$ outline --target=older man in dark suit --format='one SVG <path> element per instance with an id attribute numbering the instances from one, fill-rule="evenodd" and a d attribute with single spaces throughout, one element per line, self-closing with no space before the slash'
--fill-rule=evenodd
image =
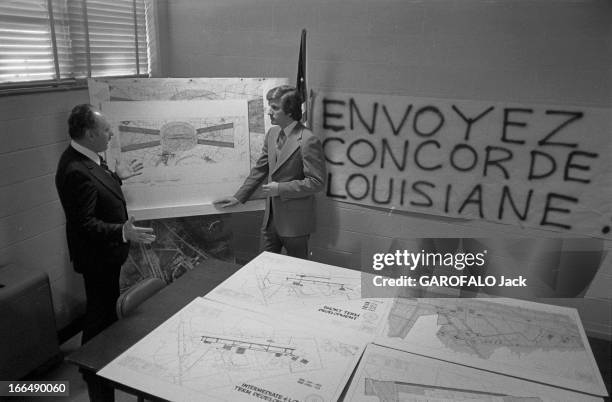
<path id="1" fill-rule="evenodd" d="M 119 293 L 119 276 L 121 267 L 128 255 L 130 241 L 149 243 L 156 240 L 152 229 L 135 227 L 133 218 L 128 219 L 125 201 L 121 188 L 122 180 L 140 174 L 143 165 L 135 161 L 128 163 L 119 163 L 115 172 L 111 172 L 98 153 L 105 151 L 113 134 L 109 124 L 103 115 L 91 105 L 83 104 L 73 108 L 68 121 L 71 142 L 60 158 L 55 179 L 57 189 L 66 217 L 66 229 L 69 252 L 75 271 L 83 275 L 87 302 L 82 339 L 83 344 L 117 320 L 115 306 Z M 84 376 L 89 386 L 91 400 L 114 400 L 113 390 L 91 376 Z"/>
<path id="2" fill-rule="evenodd" d="M 69 252 L 75 271 L 81 273 L 84 277 L 87 305 L 82 342 L 84 343 L 116 320 L 115 304 L 119 294 L 119 275 L 121 266 L 128 256 L 130 241 L 149 243 L 155 239 L 152 229 L 135 227 L 132 219 L 128 219 L 125 201 L 121 188 L 122 180 L 139 174 L 143 164 L 133 161 L 129 164 L 119 163 L 115 172 L 110 172 L 104 160 L 97 154 L 106 150 L 113 135 L 109 124 L 101 113 L 90 105 L 84 104 L 74 107 L 68 120 L 71 143 L 63 153 L 59 162 L 55 178 L 57 190 L 66 216 L 66 228 Z"/>
<path id="3" fill-rule="evenodd" d="M 262 251 L 280 252 L 284 246 L 288 255 L 308 259 L 308 240 L 315 227 L 315 203 L 314 194 L 324 189 L 326 173 L 324 156 L 320 140 L 300 122 L 302 115 L 301 104 L 303 99 L 293 86 L 285 85 L 271 89 L 266 96 L 269 105 L 268 114 L 274 127 L 269 130 L 265 138 L 261 155 L 243 184 L 233 197 L 223 198 L 214 202 L 223 207 L 229 207 L 246 202 L 264 180 L 269 181 L 262 188 L 267 197 L 265 214 L 262 229 Z"/>

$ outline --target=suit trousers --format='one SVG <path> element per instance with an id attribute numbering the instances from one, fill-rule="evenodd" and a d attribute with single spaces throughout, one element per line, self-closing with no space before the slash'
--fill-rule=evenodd
<path id="1" fill-rule="evenodd" d="M 277 253 L 281 253 L 283 247 L 284 247 L 288 256 L 305 259 L 308 259 L 308 245 L 309 235 L 287 237 L 281 236 L 277 233 L 274 223 L 275 218 L 271 208 L 267 227 L 262 228 L 261 235 L 261 251 L 267 251 Z"/>
<path id="2" fill-rule="evenodd" d="M 105 267 L 88 267 L 93 268 L 83 273 L 87 303 L 86 311 L 83 328 L 82 341 L 83 345 L 117 320 L 116 311 L 116 302 L 119 296 L 120 291 L 119 286 L 119 280 L 121 265 L 114 266 L 110 265 Z M 108 384 L 106 380 L 95 375 L 95 373 L 83 372 L 83 379 L 87 383 L 90 402 L 114 402 L 114 388 Z"/>
<path id="3" fill-rule="evenodd" d="M 119 278 L 121 265 L 116 266 L 96 267 L 83 273 L 86 297 L 86 313 L 83 328 L 82 345 L 95 336 L 117 320 L 116 311 L 116 302 L 119 296 Z"/>

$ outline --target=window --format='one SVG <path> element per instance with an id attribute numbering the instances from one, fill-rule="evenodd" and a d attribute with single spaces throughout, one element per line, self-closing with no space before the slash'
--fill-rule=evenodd
<path id="1" fill-rule="evenodd" d="M 70 82 L 80 78 L 106 76 L 140 76 L 149 74 L 148 37 L 149 30 L 147 15 L 153 3 L 145 0 L 1 0 L 0 5 L 0 87 Z"/>

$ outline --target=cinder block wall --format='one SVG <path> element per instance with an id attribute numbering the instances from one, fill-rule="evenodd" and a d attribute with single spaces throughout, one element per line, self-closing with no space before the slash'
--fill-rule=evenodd
<path id="1" fill-rule="evenodd" d="M 612 108 L 612 3 L 605 0 L 431 0 L 427 1 L 393 0 L 182 0 L 168 2 L 168 46 L 163 52 L 168 77 L 288 77 L 295 80 L 300 30 L 308 29 L 309 84 L 316 88 L 361 93 L 379 93 L 534 104 L 574 105 Z M 414 214 L 401 214 L 331 201 L 320 197 L 318 230 L 311 240 L 313 259 L 342 266 L 360 267 L 363 247 L 385 251 L 393 238 L 436 237 L 556 237 L 555 233 L 475 221 L 464 221 Z M 579 307 L 586 329 L 592 334 L 610 338 L 612 332 L 612 310 L 609 290 L 612 286 L 612 260 L 608 257 L 584 299 L 557 300 L 558 304 Z M 261 213 L 237 214 L 233 220 L 238 257 L 247 258 L 257 252 Z M 612 242 L 606 241 L 604 247 L 612 249 Z"/>
<path id="2" fill-rule="evenodd" d="M 71 322 L 79 313 L 84 311 L 84 293 L 81 276 L 74 273 L 69 260 L 65 236 L 65 217 L 55 188 L 54 179 L 57 162 L 69 141 L 67 117 L 74 104 L 88 102 L 87 90 L 70 91 L 51 92 L 0 97 L 0 196 L 0 266 L 12 262 L 26 269 L 46 271 L 49 276 L 57 326 L 60 330 Z"/>

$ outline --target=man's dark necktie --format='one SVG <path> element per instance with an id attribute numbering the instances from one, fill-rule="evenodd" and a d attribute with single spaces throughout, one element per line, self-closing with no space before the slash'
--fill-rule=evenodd
<path id="1" fill-rule="evenodd" d="M 99 157 L 100 161 L 100 165 L 108 174 L 112 174 L 112 173 L 109 168 L 107 162 L 101 156 Z"/>
<path id="2" fill-rule="evenodd" d="M 282 131 L 282 128 L 278 135 L 276 143 L 276 146 L 278 150 L 281 150 L 286 141 L 287 136 L 286 135 L 283 129 Z"/>

